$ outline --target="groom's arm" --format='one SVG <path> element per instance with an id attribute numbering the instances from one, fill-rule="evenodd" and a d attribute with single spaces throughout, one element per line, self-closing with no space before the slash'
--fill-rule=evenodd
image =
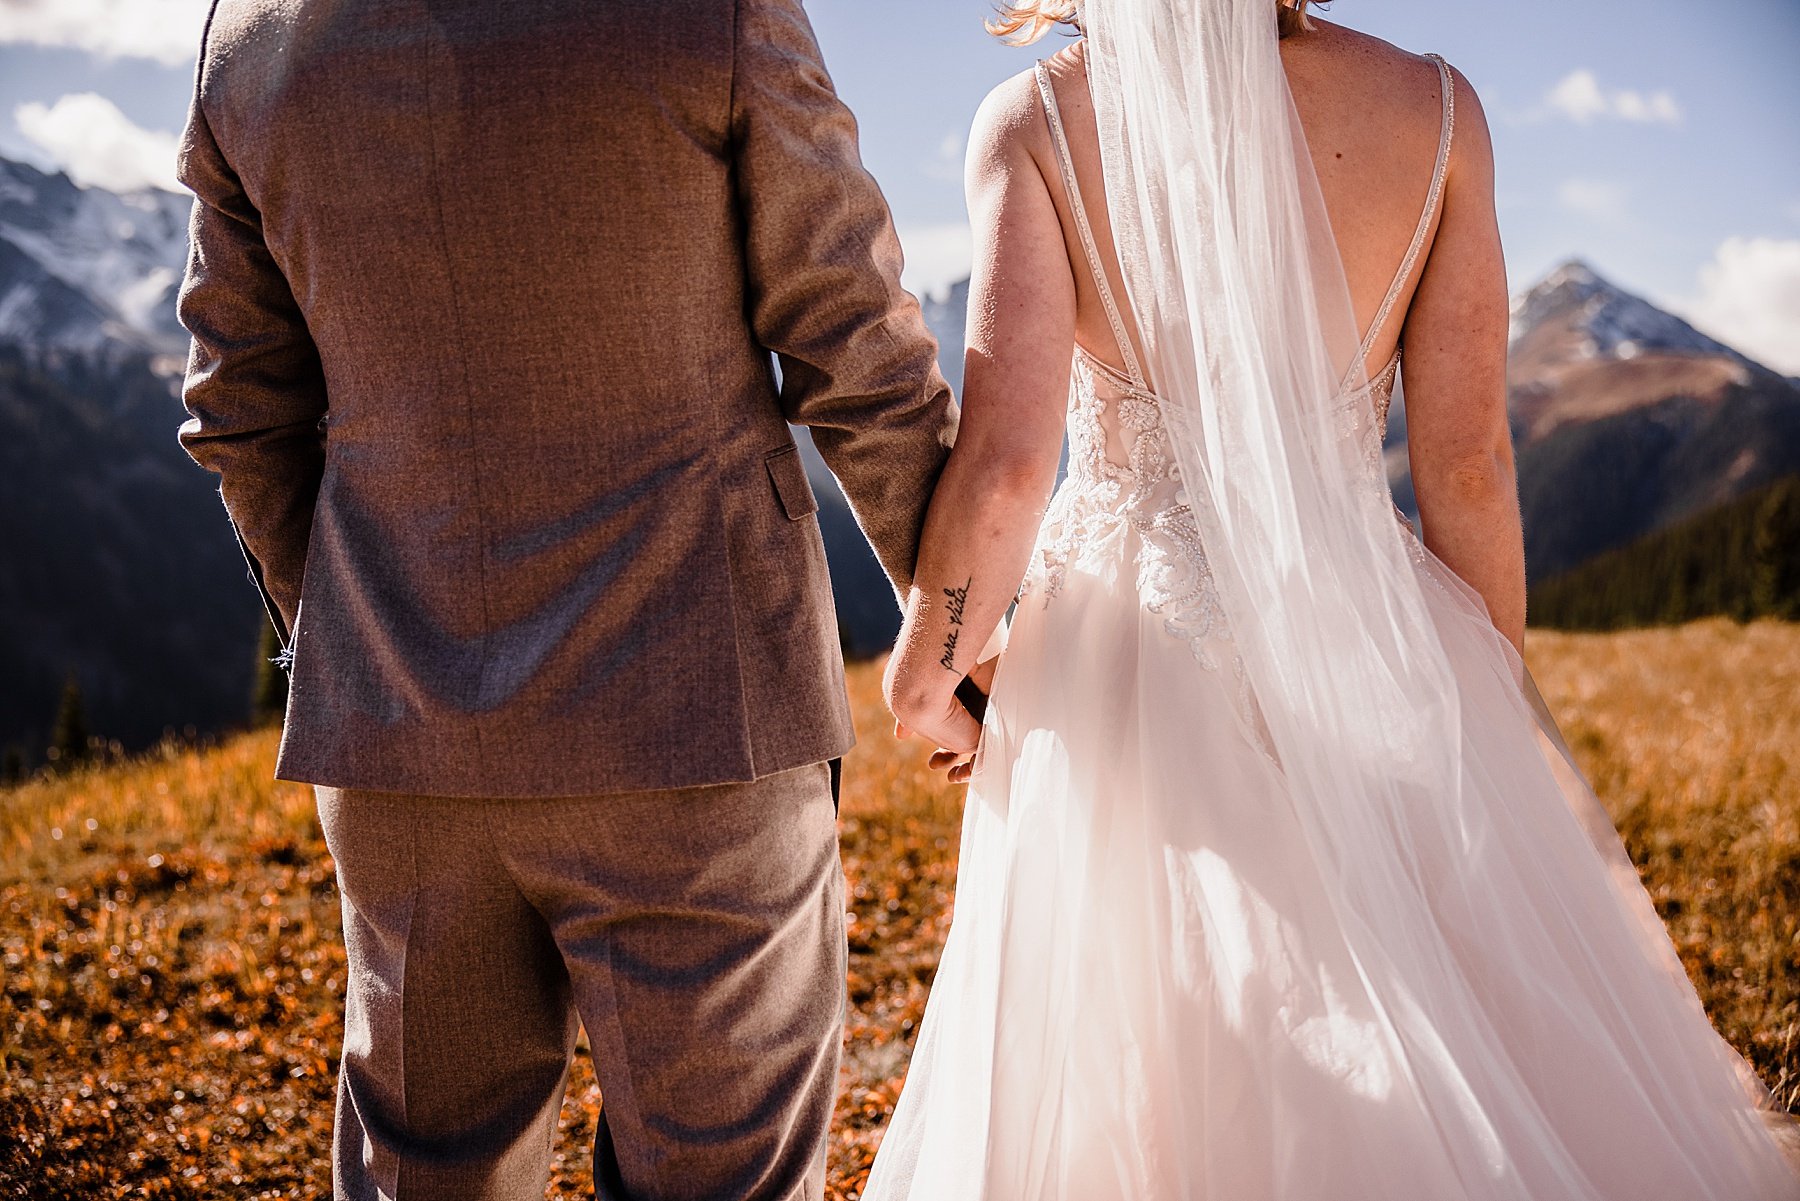
<path id="1" fill-rule="evenodd" d="M 326 393 L 320 357 L 286 279 L 263 240 L 261 218 L 214 139 L 197 88 L 179 157 L 178 176 L 197 195 L 190 227 L 190 253 L 177 311 L 193 338 L 183 395 L 190 417 L 179 430 L 181 444 L 200 465 L 221 475 L 221 496 L 254 578 L 284 646 L 288 645 L 299 604 L 302 575 L 324 460 Z"/>
<path id="2" fill-rule="evenodd" d="M 886 203 L 859 159 L 854 119 L 837 97 L 799 0 L 738 0 L 731 120 L 739 201 L 745 220 L 750 315 L 757 338 L 781 359 L 783 408 L 790 421 L 808 426 L 885 569 L 902 595 L 910 585 L 926 508 L 956 432 L 957 408 L 937 366 L 935 341 L 925 326 L 916 301 L 900 287 L 901 252 Z"/>

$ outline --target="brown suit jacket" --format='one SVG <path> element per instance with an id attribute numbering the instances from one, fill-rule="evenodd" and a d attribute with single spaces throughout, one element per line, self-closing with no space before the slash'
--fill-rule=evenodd
<path id="1" fill-rule="evenodd" d="M 900 251 L 883 198 L 859 162 L 854 123 L 835 93 L 798 0 L 218 0 L 208 25 L 179 173 L 198 198 L 180 315 L 193 336 L 181 441 L 200 464 L 220 474 L 225 505 L 293 664 L 280 776 L 343 787 L 476 796 L 570 795 L 745 780 L 841 754 L 853 740 L 816 506 L 787 424 L 809 425 L 897 588 L 908 585 L 928 497 L 954 436 L 956 412 L 915 301 L 899 288 Z"/>

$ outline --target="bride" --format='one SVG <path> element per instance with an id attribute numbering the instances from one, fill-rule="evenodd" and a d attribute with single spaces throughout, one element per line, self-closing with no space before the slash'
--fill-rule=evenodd
<path id="1" fill-rule="evenodd" d="M 1022 0 L 1003 10 L 1000 30 L 1028 43 L 1063 22 L 1082 38 L 994 92 L 977 118 L 968 167 L 976 244 L 963 427 L 933 504 L 887 692 L 900 724 L 946 749 L 933 760 L 969 782 L 955 919 L 900 1102 L 864 1195 L 871 1201 L 1202 1199 L 1218 1201 L 1772 1201 L 1800 1194 L 1765 1121 L 1768 1095 L 1713 1029 L 1603 811 L 1571 763 L 1523 668 L 1524 569 L 1505 407 L 1506 299 L 1488 138 L 1477 97 L 1449 66 L 1309 17 L 1292 0 Z M 1423 542 L 1395 517 L 1379 449 L 1397 376 L 1403 379 Z M 966 673 L 992 689 L 982 724 L 954 696 Z M 976 661 L 1017 594 L 999 667 Z M 1068 480 L 1049 497 L 1066 423 Z"/>

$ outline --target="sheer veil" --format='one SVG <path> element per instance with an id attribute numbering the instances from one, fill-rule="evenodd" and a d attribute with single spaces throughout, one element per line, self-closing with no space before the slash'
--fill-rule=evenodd
<path id="1" fill-rule="evenodd" d="M 1706 1146 L 1682 1137 L 1696 1180 L 1742 1180 L 1746 1197 L 1766 1195 L 1751 1163 L 1767 1166 L 1752 1108 L 1764 1098 L 1746 1064 L 1694 1017 L 1701 1006 L 1604 813 L 1566 757 L 1516 654 L 1493 630 L 1482 604 L 1396 520 L 1382 470 L 1347 285 L 1282 66 L 1271 0 L 1089 0 L 1081 9 L 1114 241 L 1173 449 L 1243 666 L 1246 703 L 1283 778 L 1353 957 L 1399 1089 L 1412 1092 L 1458 1136 L 1443 1139 L 1449 1178 L 1487 1181 L 1506 1197 L 1505 1180 L 1562 1183 L 1558 1196 L 1590 1197 L 1571 1141 L 1584 1136 L 1535 1108 L 1539 1070 L 1505 1028 L 1523 996 L 1553 1012 L 1534 1033 L 1539 1055 L 1579 1052 L 1601 1074 L 1645 1093 L 1642 1113 L 1665 1113 L 1672 1095 L 1740 1114 Z"/>

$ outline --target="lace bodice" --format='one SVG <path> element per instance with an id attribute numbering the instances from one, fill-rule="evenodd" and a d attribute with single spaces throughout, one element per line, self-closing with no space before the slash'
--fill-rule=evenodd
<path id="1" fill-rule="evenodd" d="M 1169 441 L 1160 399 L 1148 386 L 1105 275 L 1080 196 L 1048 71 L 1039 63 L 1038 82 L 1076 228 L 1126 369 L 1120 372 L 1077 345 L 1073 359 L 1067 417 L 1069 472 L 1050 504 L 1020 598 L 1049 603 L 1061 589 L 1070 569 L 1085 556 L 1129 555 L 1140 601 L 1208 667 L 1219 667 L 1219 647 L 1231 638 L 1189 495 Z M 1402 356 L 1398 347 L 1383 370 L 1361 385 L 1352 384 L 1422 252 L 1441 195 L 1454 120 L 1452 77 L 1440 58 L 1445 111 L 1443 133 L 1426 209 L 1411 245 L 1338 396 L 1347 432 L 1364 439 L 1364 453 L 1378 459 Z"/>
<path id="2" fill-rule="evenodd" d="M 1136 572 L 1136 589 L 1145 608 L 1162 616 L 1168 632 L 1187 641 L 1197 657 L 1210 668 L 1219 665 L 1209 642 L 1227 637 L 1224 616 L 1185 485 L 1171 452 L 1158 398 L 1085 352 L 1077 352 L 1073 366 L 1068 414 L 1069 469 L 1047 512 L 1021 598 L 1035 597 L 1047 604 L 1059 593 L 1074 560 L 1085 553 L 1129 555 Z"/>

